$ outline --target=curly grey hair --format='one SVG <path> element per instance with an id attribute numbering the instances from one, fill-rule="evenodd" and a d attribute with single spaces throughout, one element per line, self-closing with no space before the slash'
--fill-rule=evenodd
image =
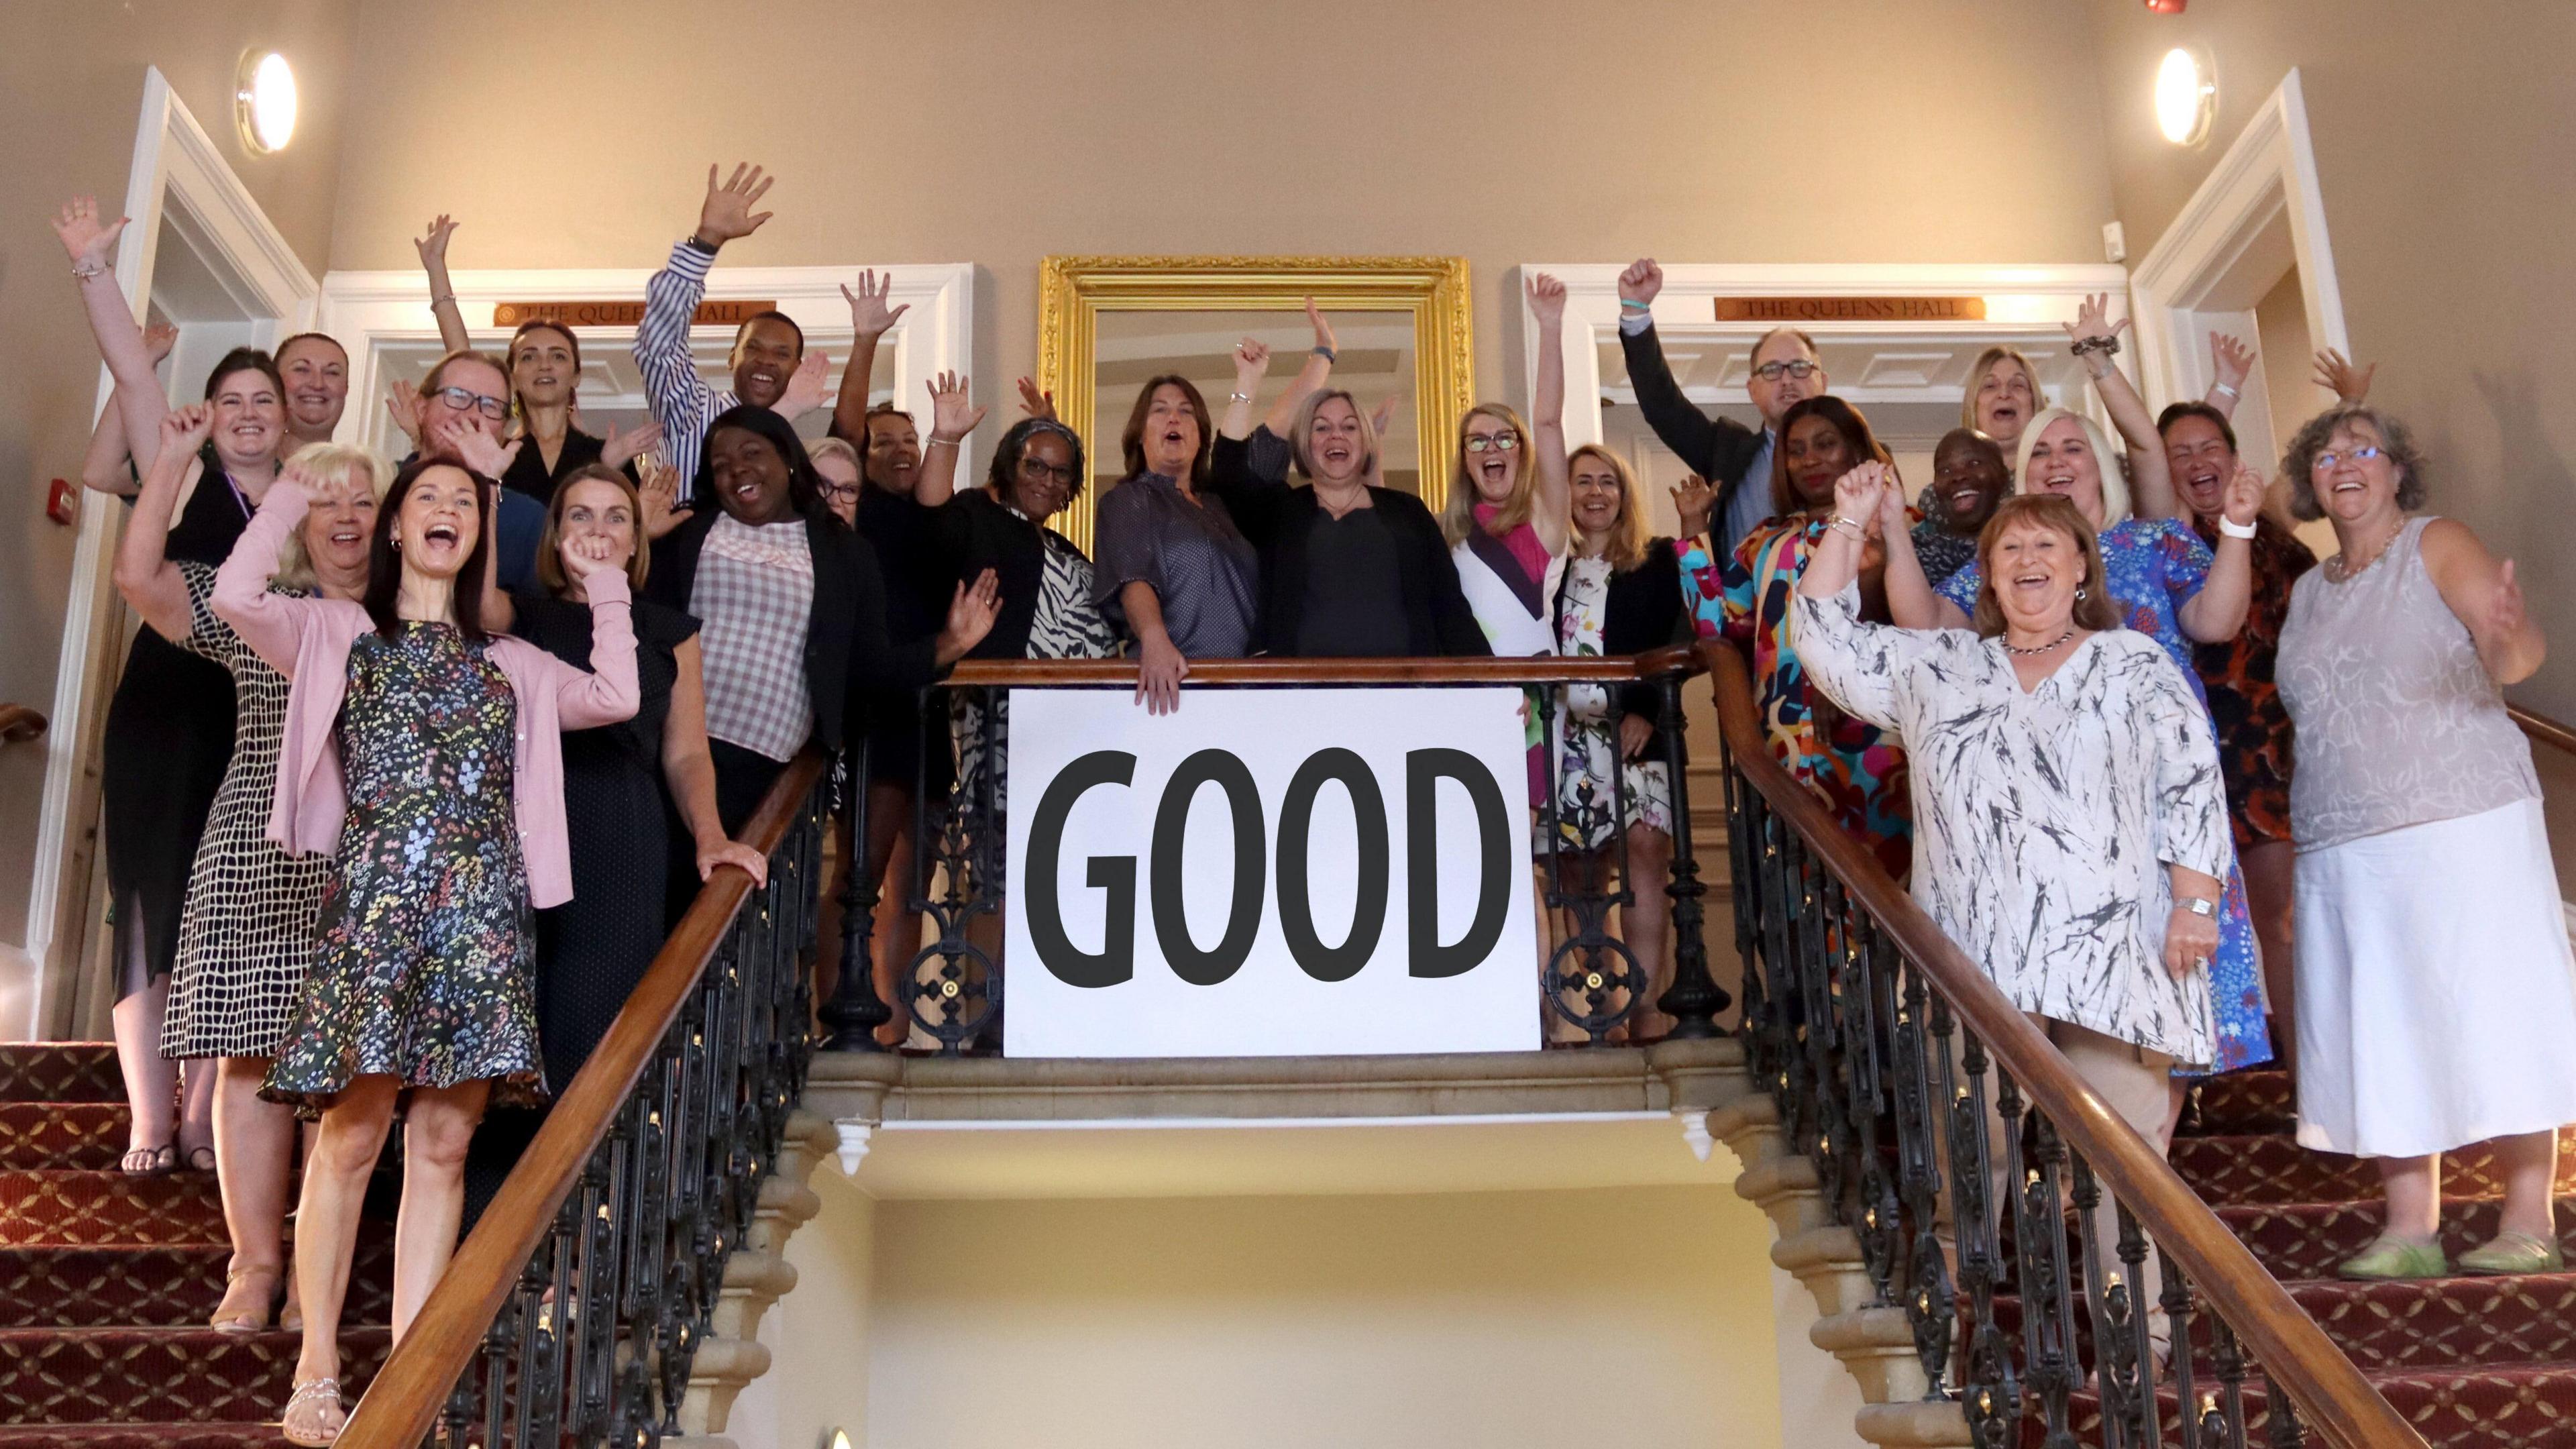
<path id="1" fill-rule="evenodd" d="M 2389 461 L 2398 471 L 2397 504 L 2408 513 L 2422 509 L 2426 499 L 2424 458 L 2407 426 L 2367 404 L 2338 404 L 2307 422 L 2291 440 L 2281 464 L 2290 491 L 2289 508 L 2296 518 L 2313 521 L 2326 516 L 2314 489 L 2313 464 L 2338 432 L 2359 424 L 2374 432 Z"/>

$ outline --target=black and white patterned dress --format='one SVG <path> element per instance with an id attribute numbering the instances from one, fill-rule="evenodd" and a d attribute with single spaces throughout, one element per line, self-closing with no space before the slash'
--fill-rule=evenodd
<path id="1" fill-rule="evenodd" d="M 230 670 L 237 706 L 235 749 L 206 821 L 190 876 L 160 1050 L 166 1058 L 273 1056 L 285 1030 L 315 950 L 317 909 L 332 864 L 328 855 L 290 856 L 267 836 L 290 682 L 255 653 L 209 606 L 216 569 L 200 563 L 178 562 L 190 598 L 191 630 L 178 646 Z"/>
<path id="2" fill-rule="evenodd" d="M 1059 533 L 1041 527 L 1043 555 L 1041 581 L 1024 657 L 1034 659 L 1109 658 L 1117 652 L 1118 637 L 1096 602 L 1096 576 L 1092 562 Z M 988 739 L 981 711 L 970 690 L 952 691 L 952 727 L 959 759 L 958 790 L 965 797 L 978 788 Z M 1007 750 L 1007 699 L 996 700 L 992 736 L 1002 749 Z M 997 814 L 1006 806 L 1005 777 L 992 782 Z"/>

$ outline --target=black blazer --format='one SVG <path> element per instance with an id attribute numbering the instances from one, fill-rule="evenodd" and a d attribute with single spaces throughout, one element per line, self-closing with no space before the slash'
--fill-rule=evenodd
<path id="1" fill-rule="evenodd" d="M 1206 492 L 1221 501 L 1261 558 L 1261 630 L 1271 653 L 1289 654 L 1299 636 L 1307 581 L 1307 547 L 1312 523 L 1322 512 L 1311 488 L 1258 480 L 1249 467 L 1246 441 L 1220 436 L 1215 440 Z M 1368 493 L 1395 542 L 1410 654 L 1415 657 L 1491 656 L 1490 644 L 1463 595 L 1454 559 L 1436 520 L 1417 496 L 1372 486 Z"/>
<path id="2" fill-rule="evenodd" d="M 1691 639 L 1692 635 L 1683 603 L 1681 576 L 1673 539 L 1658 537 L 1649 541 L 1645 560 L 1636 568 L 1610 575 L 1604 611 L 1602 653 L 1606 656 L 1631 656 Z M 1663 691 L 1657 683 L 1639 682 L 1621 687 L 1618 701 L 1621 714 L 1638 715 L 1659 726 L 1663 723 Z M 1564 586 L 1561 581 L 1551 614 L 1558 621 L 1560 638 L 1565 600 Z"/>
<path id="3" fill-rule="evenodd" d="M 968 655 L 978 659 L 1016 659 L 1025 657 L 1044 575 L 1047 530 L 1001 505 L 982 486 L 959 489 L 946 504 L 931 510 L 932 528 L 948 578 L 953 582 L 970 582 L 985 569 L 994 570 L 1001 602 L 993 629 Z"/>
<path id="4" fill-rule="evenodd" d="M 1656 329 L 1650 324 L 1636 334 L 1622 334 L 1623 353 L 1640 412 L 1659 439 L 1693 471 L 1709 481 L 1718 491 L 1711 519 L 1722 520 L 1738 488 L 1749 485 L 1768 492 L 1770 478 L 1748 479 L 1745 475 L 1763 446 L 1765 434 L 1726 417 L 1710 417 L 1684 395 L 1666 363 Z"/>
<path id="5" fill-rule="evenodd" d="M 845 740 L 845 702 L 851 682 L 892 689 L 912 689 L 930 683 L 943 672 L 937 665 L 935 636 L 898 644 L 887 634 L 885 585 L 872 551 L 834 516 L 804 518 L 814 569 L 814 594 L 803 657 L 815 721 L 812 740 L 827 750 L 839 751 Z M 646 597 L 690 614 L 696 568 L 707 536 L 721 512 L 705 507 L 653 545 Z"/>

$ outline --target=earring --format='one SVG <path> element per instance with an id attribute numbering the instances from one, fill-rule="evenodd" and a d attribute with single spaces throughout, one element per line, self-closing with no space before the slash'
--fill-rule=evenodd
<path id="1" fill-rule="evenodd" d="M 2083 601 L 2087 596 L 2087 590 L 2081 587 L 2079 587 L 2074 596 L 2077 601 Z"/>

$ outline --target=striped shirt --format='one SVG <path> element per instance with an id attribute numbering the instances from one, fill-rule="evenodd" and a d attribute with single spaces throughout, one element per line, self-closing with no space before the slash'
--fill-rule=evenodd
<path id="1" fill-rule="evenodd" d="M 712 390 L 697 371 L 689 346 L 690 330 L 715 255 L 685 239 L 674 245 L 668 265 L 649 280 L 645 313 L 631 351 L 642 373 L 651 414 L 662 427 L 664 454 L 677 471 L 683 490 L 694 490 L 707 427 L 715 417 L 740 402 L 735 392 Z"/>

